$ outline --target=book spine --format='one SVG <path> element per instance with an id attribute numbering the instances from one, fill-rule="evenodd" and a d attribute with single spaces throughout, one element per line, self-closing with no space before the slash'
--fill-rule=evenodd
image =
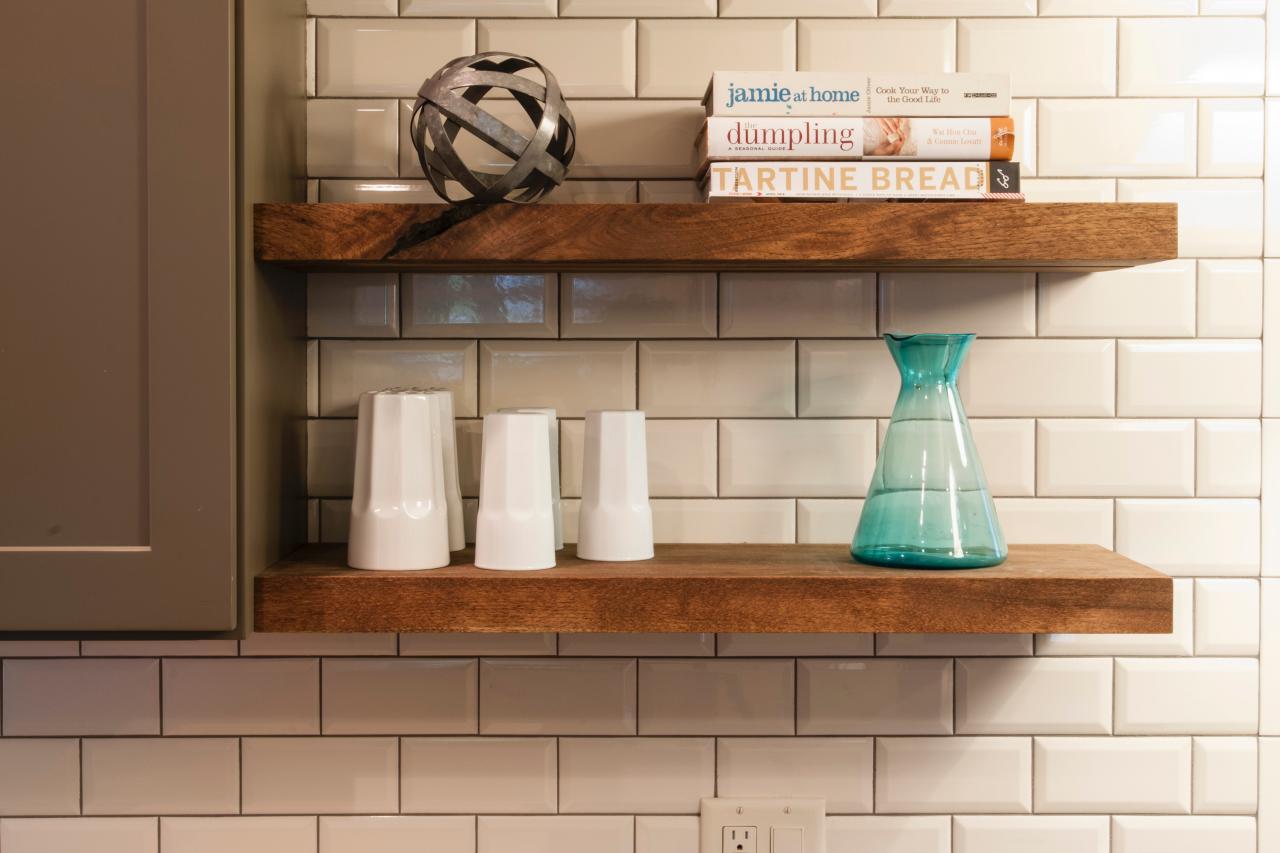
<path id="1" fill-rule="evenodd" d="M 934 74 L 903 72 L 729 72 L 715 71 L 703 103 L 708 115 L 758 116 L 790 116 L 981 117 L 1002 116 L 1010 114 L 1010 80 L 1007 74 L 964 73 Z"/>
<path id="2" fill-rule="evenodd" d="M 715 116 L 707 118 L 699 138 L 700 160 L 704 167 L 708 161 L 792 159 L 813 160 L 831 159 L 924 160 L 1011 160 L 1015 138 L 1012 118 L 931 118 L 775 117 L 743 118 Z"/>
<path id="3" fill-rule="evenodd" d="M 876 199 L 922 199 L 927 200 L 982 199 L 1021 192 L 1018 164 L 1007 162 L 826 162 L 771 161 L 767 162 L 719 162 L 710 164 L 705 181 L 707 198 Z"/>

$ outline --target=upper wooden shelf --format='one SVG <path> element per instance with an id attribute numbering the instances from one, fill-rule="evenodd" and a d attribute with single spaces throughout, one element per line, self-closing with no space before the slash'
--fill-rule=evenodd
<path id="1" fill-rule="evenodd" d="M 801 545 L 658 545 L 654 560 L 625 563 L 589 562 L 577 559 L 571 546 L 559 555 L 556 569 L 531 572 L 485 571 L 471 565 L 471 551 L 459 552 L 452 567 L 418 572 L 370 572 L 346 568 L 344 546 L 308 546 L 257 577 L 255 585 L 255 630 L 262 632 L 726 632 L 1162 633 L 1172 631 L 1172 580 L 1161 573 L 1097 546 L 1013 546 L 1007 562 L 994 568 L 954 571 L 888 570 L 853 563 L 845 546 Z"/>
<path id="2" fill-rule="evenodd" d="M 1169 203 L 1072 203 L 1050 204 L 948 202 L 944 203 L 788 204 L 582 204 L 504 205 L 464 208 L 410 204 L 255 204 L 255 247 L 258 260 L 313 270 L 451 271 L 658 270 L 773 270 L 984 269 L 1088 271 L 1131 266 L 1177 257 L 1177 208 Z"/>

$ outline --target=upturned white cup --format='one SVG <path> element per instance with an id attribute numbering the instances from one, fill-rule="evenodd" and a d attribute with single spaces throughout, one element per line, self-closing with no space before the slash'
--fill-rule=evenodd
<path id="1" fill-rule="evenodd" d="M 541 414 L 500 412 L 484 416 L 480 494 L 476 528 L 475 566 L 486 569 L 523 570 L 552 568 L 555 564 L 555 533 L 551 494 L 549 435 L 546 416 Z"/>
<path id="2" fill-rule="evenodd" d="M 440 426 L 445 492 L 448 516 L 449 551 L 456 551 L 464 549 L 466 545 L 465 540 L 463 506 L 460 486 L 453 402 L 452 392 L 444 389 L 432 389 L 428 392 L 438 400 L 438 421 Z"/>
<path id="3" fill-rule="evenodd" d="M 525 408 L 503 408 L 499 412 L 527 413 L 542 414 L 548 419 L 550 453 L 552 506 L 555 534 L 555 547 L 557 551 L 564 547 L 563 528 L 563 518 L 560 481 L 559 428 L 555 408 L 546 408 L 529 407 Z"/>
<path id="4" fill-rule="evenodd" d="M 577 553 L 580 558 L 595 561 L 630 561 L 650 559 L 654 556 L 652 516 L 648 492 L 645 417 L 643 411 L 590 411 L 586 413 L 583 475 Z"/>
<path id="5" fill-rule="evenodd" d="M 355 468 L 348 548 L 348 564 L 354 568 L 380 570 L 416 570 L 442 567 L 449 564 L 448 516 L 437 398 L 416 390 L 393 389 L 362 394 L 359 400 Z"/>

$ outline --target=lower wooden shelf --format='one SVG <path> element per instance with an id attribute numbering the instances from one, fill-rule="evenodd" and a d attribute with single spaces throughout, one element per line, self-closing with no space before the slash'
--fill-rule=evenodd
<path id="1" fill-rule="evenodd" d="M 844 545 L 658 545 L 654 560 L 628 563 L 587 562 L 577 558 L 571 545 L 561 554 L 556 569 L 532 572 L 496 572 L 474 568 L 471 550 L 459 552 L 449 568 L 411 572 L 369 572 L 346 568 L 344 545 L 309 545 L 256 577 L 254 627 L 261 632 L 733 632 L 1161 633 L 1172 631 L 1172 580 L 1159 572 L 1097 546 L 1069 545 L 1012 546 L 1008 561 L 994 568 L 954 571 L 889 570 L 853 563 Z"/>

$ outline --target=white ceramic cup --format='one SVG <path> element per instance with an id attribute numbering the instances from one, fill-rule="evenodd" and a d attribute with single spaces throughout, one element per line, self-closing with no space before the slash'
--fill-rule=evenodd
<path id="1" fill-rule="evenodd" d="M 480 494 L 476 528 L 475 564 L 478 568 L 512 570 L 546 569 L 555 566 L 555 534 L 551 495 L 549 436 L 546 416 L 541 414 L 500 412 L 484 416 Z"/>
<path id="2" fill-rule="evenodd" d="M 438 400 L 438 418 L 440 426 L 446 502 L 448 514 L 449 551 L 456 551 L 464 549 L 466 545 L 465 539 L 463 506 L 460 488 L 453 401 L 452 392 L 444 389 L 432 389 L 428 392 Z"/>
<path id="3" fill-rule="evenodd" d="M 648 492 L 645 415 L 641 411 L 590 411 L 586 413 L 582 490 L 579 524 L 577 555 L 583 559 L 597 561 L 629 561 L 650 559 L 654 556 L 652 515 Z"/>
<path id="4" fill-rule="evenodd" d="M 557 551 L 564 547 L 563 528 L 563 518 L 560 480 L 559 427 L 555 408 L 548 408 L 527 407 L 529 408 L 505 408 L 498 411 L 503 412 L 543 414 L 548 419 L 550 454 L 552 506 L 555 532 L 555 547 Z"/>
<path id="5" fill-rule="evenodd" d="M 355 468 L 347 561 L 352 568 L 382 570 L 411 570 L 437 568 L 450 564 L 446 494 L 437 398 L 416 390 L 393 389 L 362 394 L 359 400 Z"/>

